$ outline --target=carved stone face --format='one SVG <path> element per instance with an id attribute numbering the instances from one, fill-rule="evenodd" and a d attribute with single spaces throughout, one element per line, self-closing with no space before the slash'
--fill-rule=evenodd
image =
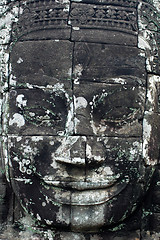
<path id="1" fill-rule="evenodd" d="M 150 106 L 157 106 L 156 100 L 157 92 L 151 95 L 153 102 L 147 98 L 148 84 L 152 82 L 152 77 L 147 77 L 144 54 L 141 50 L 134 46 L 112 45 L 101 43 L 72 42 L 68 40 L 42 40 L 40 41 L 27 41 L 17 42 L 10 55 L 10 60 L 12 71 L 12 77 L 10 81 L 10 89 L 8 97 L 9 110 L 8 131 L 8 139 L 9 173 L 12 186 L 22 205 L 37 221 L 48 226 L 59 227 L 81 231 L 95 231 L 104 226 L 108 226 L 124 219 L 134 211 L 141 200 L 148 186 L 151 174 L 150 164 L 154 164 L 158 157 L 158 138 L 156 134 L 159 130 L 158 123 L 158 115 L 150 110 Z"/>
<path id="2" fill-rule="evenodd" d="M 11 54 L 11 61 L 13 78 L 11 85 L 16 79 L 18 83 L 17 87 L 12 89 L 9 94 L 9 116 L 8 129 L 9 135 L 8 142 L 11 165 L 10 166 L 10 176 L 14 190 L 25 209 L 42 223 L 54 226 L 62 226 L 74 229 L 89 230 L 116 223 L 127 216 L 136 208 L 136 204 L 140 201 L 147 186 L 146 169 L 143 158 L 143 134 L 145 130 L 142 125 L 146 99 L 146 81 L 145 62 L 138 49 L 124 46 L 110 46 L 106 44 L 84 43 L 72 43 L 68 41 L 54 41 L 50 40 L 36 42 L 32 41 L 20 42 L 16 44 Z"/>

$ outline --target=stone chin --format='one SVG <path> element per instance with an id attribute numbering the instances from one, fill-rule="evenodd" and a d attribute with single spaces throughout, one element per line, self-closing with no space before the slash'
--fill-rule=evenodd
<path id="1" fill-rule="evenodd" d="M 85 232 L 89 231 L 96 232 L 101 228 L 110 228 L 113 224 L 117 225 L 126 218 L 132 214 L 142 200 L 150 181 L 152 174 L 151 167 L 146 167 L 141 156 L 142 148 L 140 142 L 130 141 L 127 142 L 126 139 L 121 139 L 113 138 L 113 143 L 111 144 L 110 139 L 102 138 L 102 143 L 105 141 L 109 146 L 108 152 L 105 150 L 100 152 L 108 154 L 104 159 L 102 154 L 103 161 L 97 162 L 95 166 L 86 159 L 86 165 L 79 165 L 68 162 L 58 162 L 53 158 L 54 154 L 59 147 L 64 137 L 58 137 L 40 136 L 36 137 L 30 136 L 19 137 L 13 136 L 8 138 L 8 155 L 10 159 L 9 173 L 12 186 L 15 193 L 25 211 L 31 215 L 35 219 L 36 225 L 44 226 L 48 228 L 62 228 L 68 230 Z M 78 138 L 76 144 L 83 145 L 85 139 Z M 71 141 L 70 149 L 77 150 L 77 145 Z M 109 152 L 114 149 L 110 156 Z M 99 148 L 102 146 L 99 141 Z M 74 137 L 68 137 L 72 140 Z"/>
<path id="2" fill-rule="evenodd" d="M 92 183 L 92 185 L 89 190 L 89 184 L 83 183 L 57 183 L 57 187 L 53 186 L 53 182 L 48 184 L 35 175 L 27 182 L 26 180 L 22 181 L 16 180 L 11 180 L 13 188 L 23 208 L 36 220 L 37 224 L 41 226 L 44 225 L 47 227 L 52 228 L 56 227 L 57 229 L 62 227 L 67 230 L 86 232 L 97 232 L 101 227 L 109 228 L 114 224 L 118 225 L 123 220 L 129 216 L 137 207 L 138 203 L 142 200 L 147 187 L 141 182 L 141 179 L 136 179 L 132 180 L 119 178 L 114 182 L 108 183 L 108 187 L 105 187 L 105 183 L 101 188 L 97 185 Z M 149 172 L 147 169 L 142 179 L 146 179 L 146 185 L 150 179 Z M 76 189 L 81 185 L 81 191 Z M 148 180 L 146 177 L 148 174 Z"/>

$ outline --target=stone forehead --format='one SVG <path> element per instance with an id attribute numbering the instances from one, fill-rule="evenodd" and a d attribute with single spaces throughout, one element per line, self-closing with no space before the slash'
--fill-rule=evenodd
<path id="1" fill-rule="evenodd" d="M 73 27 L 73 30 L 78 30 L 78 28 L 82 28 L 88 30 L 92 29 L 111 30 L 120 31 L 135 35 L 137 34 L 137 15 L 136 11 L 137 7 L 137 1 L 134 0 L 130 1 L 123 0 L 119 1 L 115 0 L 107 0 L 100 2 L 99 0 L 74 2 L 70 1 L 55 1 L 52 0 L 48 1 L 29 1 L 21 4 L 22 10 L 23 8 L 22 14 L 17 24 L 14 25 L 13 30 L 13 36 L 19 36 L 30 32 L 39 30 L 48 31 L 48 29 L 53 29 L 59 31 L 59 29 L 64 29 L 60 31 L 67 31 L 66 29 Z"/>
<path id="2" fill-rule="evenodd" d="M 75 35 L 83 35 L 87 35 L 89 31 L 93 32 L 88 34 L 94 38 L 95 30 L 100 35 L 109 35 L 105 31 L 109 31 L 110 38 L 112 39 L 117 37 L 117 32 L 120 32 L 119 36 L 120 40 L 126 38 L 125 34 L 129 35 L 126 37 L 131 39 L 123 44 L 130 45 L 137 45 L 136 39 L 133 40 L 134 36 L 138 35 L 138 29 L 143 27 L 139 24 L 142 20 L 137 16 L 141 15 L 145 22 L 148 22 L 151 26 L 146 25 L 148 29 L 152 27 L 151 31 L 159 30 L 159 24 L 154 20 L 158 20 L 158 16 L 154 7 L 154 3 L 149 0 L 140 1 L 136 0 L 82 0 L 78 1 L 64 0 L 31 0 L 29 1 L 20 1 L 20 14 L 18 22 L 14 23 L 12 31 L 13 41 L 14 41 L 31 32 L 38 32 L 42 29 L 47 38 L 54 38 L 51 30 L 55 30 L 55 35 L 63 39 L 69 38 L 69 31 L 73 30 Z M 84 29 L 82 34 L 80 30 L 78 33 L 78 29 Z M 114 35 L 113 31 L 116 32 Z"/>

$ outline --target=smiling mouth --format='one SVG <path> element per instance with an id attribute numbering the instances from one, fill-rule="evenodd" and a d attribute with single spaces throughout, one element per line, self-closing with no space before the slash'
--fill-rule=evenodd
<path id="1" fill-rule="evenodd" d="M 119 194 L 127 187 L 128 183 L 128 181 L 123 181 L 119 179 L 109 180 L 101 182 L 67 182 L 55 181 L 51 181 L 44 179 L 42 182 L 43 188 L 41 189 L 41 193 L 45 196 L 49 197 L 49 200 L 54 203 L 69 205 L 74 206 L 88 206 L 99 205 L 105 203 L 113 198 Z"/>
<path id="2" fill-rule="evenodd" d="M 113 185 L 117 182 L 120 177 L 120 174 L 115 175 L 117 176 L 108 176 L 105 180 L 101 181 L 82 181 L 55 181 L 50 178 L 46 177 L 43 177 L 42 180 L 46 184 L 50 186 L 53 186 L 64 189 L 69 189 L 82 191 L 87 190 L 101 189 L 105 189 L 112 186 Z"/>

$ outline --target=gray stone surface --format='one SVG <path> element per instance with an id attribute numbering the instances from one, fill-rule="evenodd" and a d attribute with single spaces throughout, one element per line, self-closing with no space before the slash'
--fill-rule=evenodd
<path id="1" fill-rule="evenodd" d="M 159 240 L 160 224 L 160 185 L 159 162 L 160 129 L 159 125 L 160 107 L 160 67 L 159 63 L 160 45 L 159 4 L 157 0 L 101 0 L 64 0 L 41 0 L 13 1 L 3 0 L 0 4 L 1 33 L 0 42 L 0 87 L 1 134 L 0 189 L 0 239 L 13 240 L 144 240 Z"/>

